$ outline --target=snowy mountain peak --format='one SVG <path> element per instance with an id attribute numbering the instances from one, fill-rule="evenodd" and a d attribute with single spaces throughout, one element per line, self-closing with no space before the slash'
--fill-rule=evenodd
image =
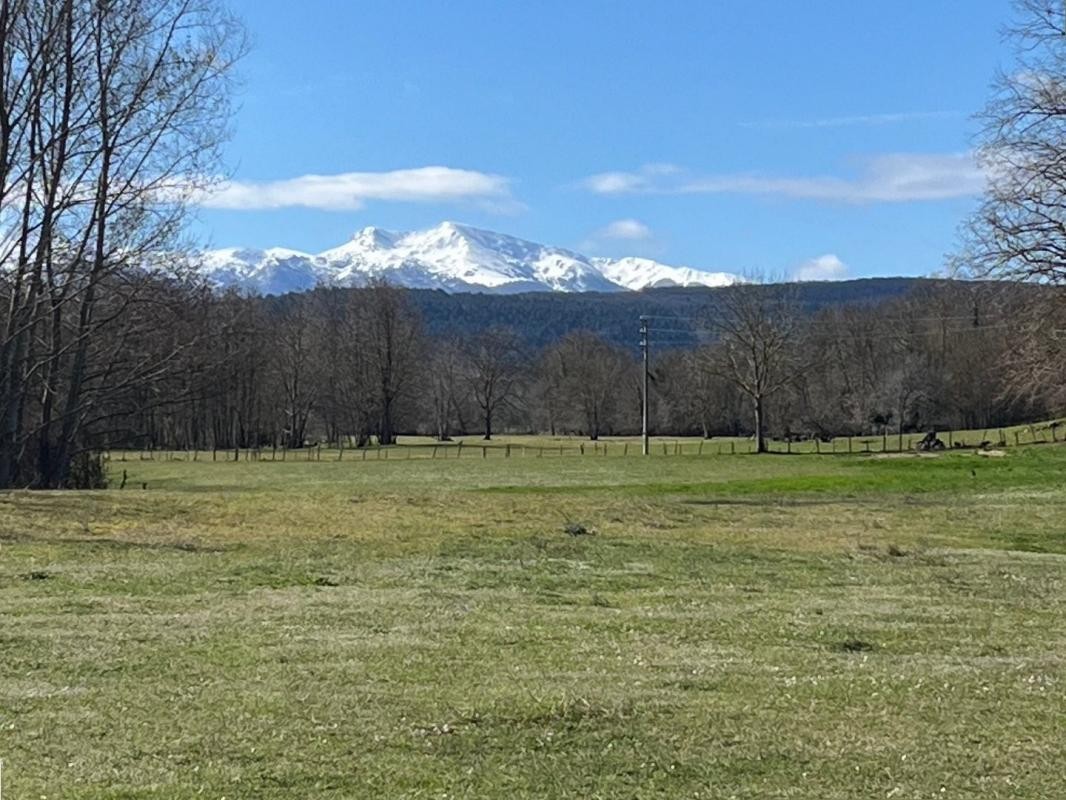
<path id="1" fill-rule="evenodd" d="M 455 236 L 461 236 L 470 234 L 475 232 L 478 229 L 470 228 L 454 221 L 444 221 L 435 228 L 430 230 L 444 235 Z"/>
<path id="2" fill-rule="evenodd" d="M 394 239 L 394 235 L 387 231 L 373 226 L 368 226 L 356 234 L 350 242 L 357 243 L 361 246 L 373 249 L 384 249 L 392 246 Z"/>
<path id="3" fill-rule="evenodd" d="M 563 292 L 639 290 L 653 286 L 723 286 L 737 280 L 729 273 L 705 272 L 687 267 L 673 267 L 644 258 L 590 258 L 569 250 L 548 246 L 454 222 L 448 221 L 426 231 L 396 232 L 366 226 L 343 245 L 313 255 L 283 248 L 226 248 L 202 253 L 201 269 L 214 284 L 255 293 L 274 294 L 305 290 L 318 286 L 359 286 L 376 277 L 401 286 L 460 292 L 512 293 L 526 291 L 559 291 Z"/>

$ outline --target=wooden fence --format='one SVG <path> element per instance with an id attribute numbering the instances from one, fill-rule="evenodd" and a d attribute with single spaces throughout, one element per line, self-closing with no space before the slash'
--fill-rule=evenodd
<path id="1" fill-rule="evenodd" d="M 353 448 L 313 446 L 296 449 L 279 447 L 202 450 L 154 450 L 132 451 L 118 450 L 106 453 L 108 459 L 119 462 L 145 460 L 214 462 L 267 461 L 271 462 L 376 461 L 421 459 L 492 458 L 629 457 L 641 455 L 640 439 L 538 443 L 489 442 L 419 443 Z M 766 440 L 770 452 L 782 454 L 835 455 L 913 452 L 924 434 L 886 434 L 881 436 L 839 437 L 830 439 Z M 939 435 L 947 450 L 984 447 L 1004 448 L 1059 442 L 1058 422 L 1010 428 L 944 432 Z M 650 446 L 650 456 L 725 456 L 755 453 L 755 442 L 749 438 L 724 437 L 708 439 L 653 439 Z"/>

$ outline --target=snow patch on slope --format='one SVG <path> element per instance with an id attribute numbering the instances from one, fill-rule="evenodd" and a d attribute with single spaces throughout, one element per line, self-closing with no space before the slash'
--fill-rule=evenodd
<path id="1" fill-rule="evenodd" d="M 628 289 L 635 290 L 654 287 L 681 287 L 698 286 L 717 287 L 730 285 L 738 280 L 737 276 L 730 273 L 720 272 L 707 272 L 688 267 L 672 267 L 649 259 L 634 257 L 627 257 L 619 259 L 607 259 L 597 258 L 591 260 L 607 279 Z"/>

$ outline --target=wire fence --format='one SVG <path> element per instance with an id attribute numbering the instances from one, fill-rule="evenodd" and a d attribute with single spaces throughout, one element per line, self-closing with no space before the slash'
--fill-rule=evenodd
<path id="1" fill-rule="evenodd" d="M 226 462 L 263 462 L 384 461 L 389 460 L 495 458 L 633 457 L 643 455 L 639 438 L 539 443 L 535 440 L 516 442 L 413 442 L 385 446 L 347 447 L 316 445 L 293 449 L 282 447 L 177 450 L 173 449 L 117 450 L 105 452 L 105 458 L 113 462 L 159 461 Z M 886 433 L 881 435 L 799 439 L 766 439 L 768 452 L 779 454 L 832 455 L 894 453 L 915 453 L 925 433 Z M 937 435 L 945 450 L 984 449 L 1002 449 L 1066 441 L 1066 424 L 1058 421 L 1036 425 L 943 432 Z M 726 456 L 754 454 L 757 446 L 753 438 L 722 437 L 705 439 L 682 438 L 672 439 L 656 438 L 650 442 L 649 457 L 688 456 Z"/>

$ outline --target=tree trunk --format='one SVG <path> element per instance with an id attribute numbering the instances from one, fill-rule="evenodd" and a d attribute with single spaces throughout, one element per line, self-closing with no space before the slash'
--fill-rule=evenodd
<path id="1" fill-rule="evenodd" d="M 395 437 L 392 428 L 391 420 L 387 415 L 382 417 L 382 423 L 379 430 L 378 439 L 379 445 L 393 445 Z"/>
<path id="2" fill-rule="evenodd" d="M 379 445 L 391 445 L 395 443 L 395 439 L 392 404 L 391 400 L 387 398 L 383 405 L 378 438 Z"/>
<path id="3" fill-rule="evenodd" d="M 767 452 L 764 428 L 765 421 L 764 416 L 763 400 L 762 396 L 757 396 L 754 401 L 754 417 L 756 449 L 756 453 L 763 453 Z"/>

